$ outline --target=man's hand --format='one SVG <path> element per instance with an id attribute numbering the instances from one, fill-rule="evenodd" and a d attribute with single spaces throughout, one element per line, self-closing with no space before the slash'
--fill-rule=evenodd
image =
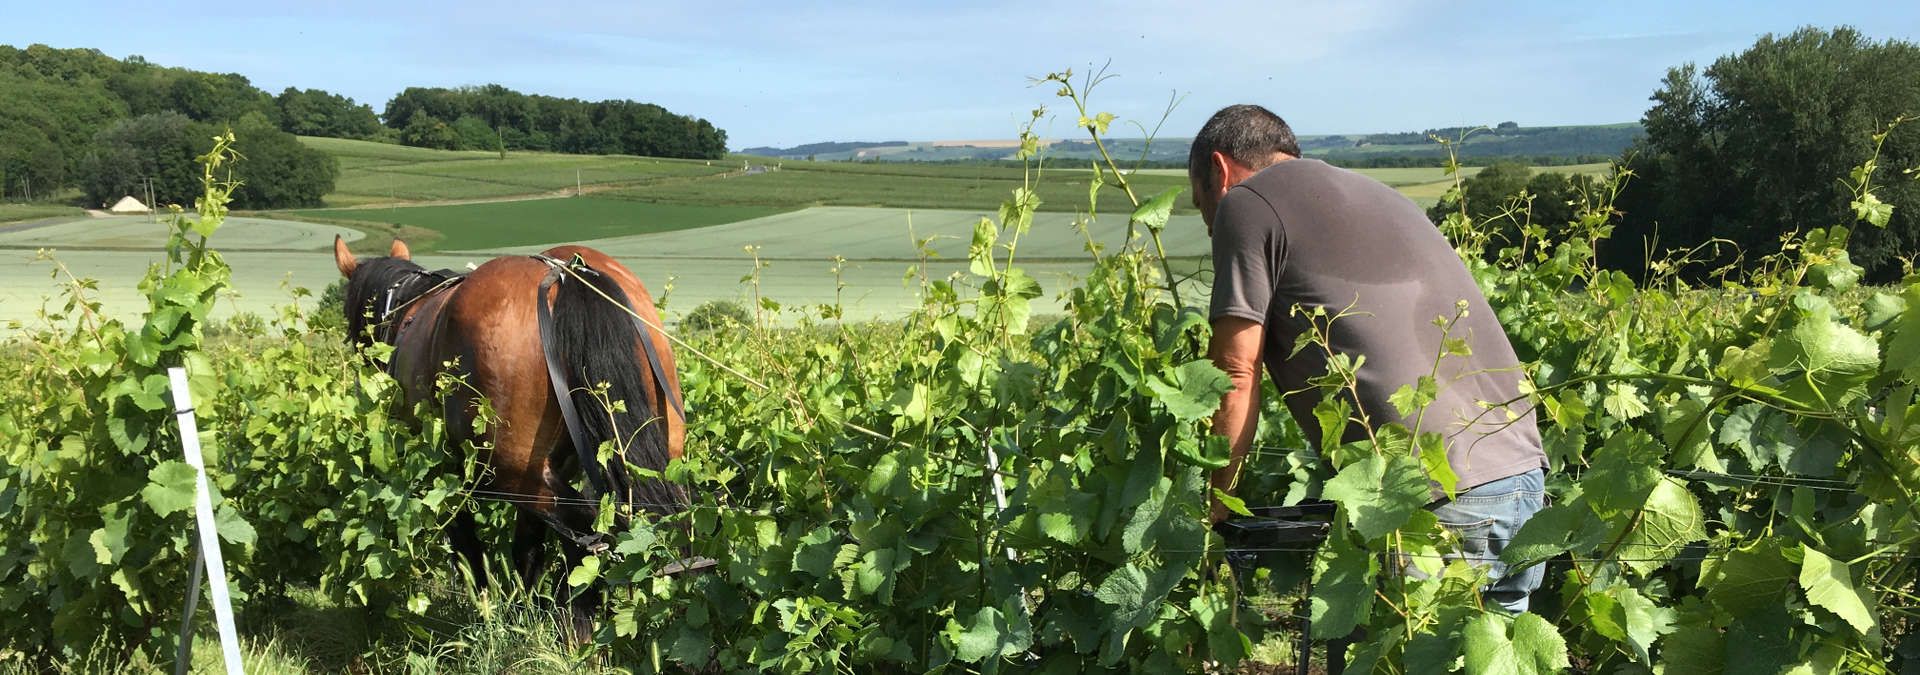
<path id="1" fill-rule="evenodd" d="M 1233 387 L 1223 398 L 1222 404 L 1213 417 L 1213 432 L 1229 439 L 1232 451 L 1229 465 L 1213 472 L 1211 486 L 1231 495 L 1244 458 L 1250 448 L 1257 429 L 1260 385 L 1265 328 L 1259 322 L 1237 317 L 1226 316 L 1214 320 L 1208 358 L 1229 376 Z M 1212 520 L 1217 522 L 1226 518 L 1228 512 L 1223 504 L 1209 496 L 1213 503 Z"/>

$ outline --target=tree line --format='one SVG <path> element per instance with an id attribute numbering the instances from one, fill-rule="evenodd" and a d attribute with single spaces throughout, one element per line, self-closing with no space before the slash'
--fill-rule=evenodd
<path id="1" fill-rule="evenodd" d="M 22 49 L 0 44 L 0 198 L 42 199 L 74 186 L 83 188 L 90 203 L 143 194 L 150 183 L 161 201 L 190 194 L 176 191 L 177 176 L 192 173 L 188 146 L 204 151 L 215 127 L 231 126 L 240 134 L 243 159 L 235 165 L 236 176 L 249 184 L 235 197 L 241 209 L 313 205 L 332 188 L 337 169 L 329 158 L 298 143 L 293 135 L 362 139 L 440 149 L 519 150 L 715 159 L 726 153 L 726 133 L 703 119 L 676 114 L 657 105 L 625 100 L 591 101 L 524 94 L 496 85 L 455 88 L 409 88 L 387 103 L 383 114 L 349 97 L 318 89 L 287 88 L 275 96 L 253 85 L 245 76 L 158 66 L 137 55 L 118 60 L 95 49 L 59 49 L 37 44 Z M 187 146 L 162 141 L 183 133 L 193 140 Z"/>
<path id="2" fill-rule="evenodd" d="M 675 114 L 658 105 L 625 100 L 585 101 L 577 99 L 525 94 L 499 85 L 452 88 L 408 87 L 387 104 L 384 116 L 386 127 L 398 131 L 402 144 L 441 149 L 529 150 L 584 154 L 624 154 L 678 158 L 721 159 L 726 153 L 726 133 L 704 119 Z"/>
<path id="3" fill-rule="evenodd" d="M 246 77 L 156 66 L 137 56 L 117 60 L 93 49 L 58 49 L 36 44 L 23 49 L 0 45 L 0 198 L 44 200 L 71 188 L 81 188 L 88 206 L 105 206 L 125 196 L 165 203 L 189 204 L 200 189 L 195 158 L 209 150 L 215 133 L 230 127 L 244 138 L 244 158 L 233 165 L 233 177 L 244 183 L 234 196 L 237 208 L 263 208 L 314 205 L 332 188 L 339 169 L 333 158 L 307 147 L 282 128 L 287 104 L 296 102 L 304 93 L 290 89 L 278 99 L 252 85 Z"/>
<path id="4" fill-rule="evenodd" d="M 1620 216 L 1614 234 L 1598 252 L 1602 265 L 1642 276 L 1648 260 L 1664 260 L 1671 251 L 1693 252 L 1681 273 L 1696 279 L 1757 263 L 1749 252 L 1772 250 L 1785 235 L 1857 221 L 1856 208 L 1877 212 L 1868 220 L 1884 225 L 1856 227 L 1847 243 L 1851 260 L 1865 268 L 1869 281 L 1892 282 L 1909 273 L 1920 250 L 1920 109 L 1920 45 L 1897 39 L 1875 41 L 1850 26 L 1830 29 L 1806 27 L 1785 35 L 1765 35 L 1744 52 L 1723 56 L 1704 68 L 1688 63 L 1669 70 L 1642 121 L 1646 133 L 1617 160 L 1630 173 L 1615 204 Z M 1511 166 L 1485 170 L 1464 182 L 1470 216 L 1505 220 L 1504 229 L 1517 235 L 1518 227 L 1504 207 L 1523 190 L 1534 197 L 1533 223 L 1564 223 L 1558 209 L 1590 192 L 1595 183 L 1561 176 L 1556 190 L 1550 173 L 1531 177 Z M 1856 202 L 1857 179 L 1833 180 L 1876 156 L 1879 170 L 1869 177 L 1882 206 Z M 1435 210 L 1440 217 L 1457 207 L 1449 203 Z"/>

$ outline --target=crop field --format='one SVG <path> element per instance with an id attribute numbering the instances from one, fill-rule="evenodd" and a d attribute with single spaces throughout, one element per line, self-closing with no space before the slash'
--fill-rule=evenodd
<path id="1" fill-rule="evenodd" d="M 339 159 L 341 171 L 334 192 L 325 198 L 330 207 L 394 202 L 482 199 L 555 192 L 582 186 L 628 185 L 716 175 L 740 168 L 733 163 L 620 156 L 591 156 L 550 153 L 513 152 L 504 157 L 488 152 L 431 150 L 364 141 L 303 137 L 302 141 Z"/>
<path id="2" fill-rule="evenodd" d="M 330 222 L 395 224 L 433 230 L 441 235 L 430 247 L 442 251 L 474 250 L 564 242 L 696 228 L 766 216 L 782 210 L 774 207 L 655 204 L 591 197 L 562 197 L 546 199 L 429 206 L 291 211 L 287 216 L 320 219 Z"/>

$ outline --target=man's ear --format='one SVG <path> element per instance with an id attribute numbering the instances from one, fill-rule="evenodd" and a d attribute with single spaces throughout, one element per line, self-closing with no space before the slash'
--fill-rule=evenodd
<path id="1" fill-rule="evenodd" d="M 1212 187 L 1217 194 L 1222 195 L 1240 181 L 1235 180 L 1239 164 L 1220 151 L 1212 151 L 1209 158 L 1210 171 L 1215 180 Z"/>
<path id="2" fill-rule="evenodd" d="M 337 267 L 343 277 L 350 278 L 357 267 L 357 259 L 348 249 L 340 235 L 336 235 L 334 246 L 334 255 Z"/>
<path id="3" fill-rule="evenodd" d="M 410 251 L 406 243 L 399 238 L 395 238 L 391 243 L 389 256 L 403 260 L 410 260 Z"/>

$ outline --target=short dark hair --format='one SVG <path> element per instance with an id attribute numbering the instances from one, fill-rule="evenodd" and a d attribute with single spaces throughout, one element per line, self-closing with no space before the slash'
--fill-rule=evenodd
<path id="1" fill-rule="evenodd" d="M 1189 175 L 1200 177 L 1203 183 L 1210 178 L 1205 166 L 1213 152 L 1219 152 L 1239 163 L 1254 169 L 1262 169 L 1271 164 L 1273 155 L 1280 153 L 1295 157 L 1301 156 L 1297 140 L 1293 132 L 1283 119 L 1262 106 L 1250 104 L 1236 104 L 1221 109 L 1206 122 L 1191 143 L 1189 159 Z"/>

